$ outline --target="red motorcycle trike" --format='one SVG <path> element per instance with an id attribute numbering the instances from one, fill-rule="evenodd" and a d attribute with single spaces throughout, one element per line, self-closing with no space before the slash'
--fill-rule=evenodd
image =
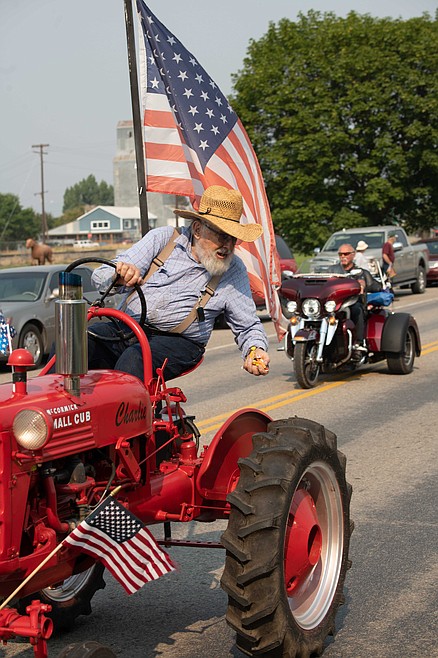
<path id="1" fill-rule="evenodd" d="M 327 636 L 334 634 L 336 613 L 342 601 L 351 530 L 349 512 L 351 489 L 345 479 L 345 456 L 337 450 L 336 436 L 317 423 L 297 417 L 276 421 L 253 407 L 235 412 L 221 427 L 208 445 L 201 442 L 194 420 L 186 416 L 182 406 L 186 399 L 180 388 L 166 385 L 164 367 L 152 374 L 150 348 L 140 325 L 145 319 L 144 297 L 140 324 L 116 308 L 88 307 L 82 298 L 80 278 L 73 270 L 78 264 L 102 259 L 79 259 L 62 274 L 57 311 L 56 372 L 52 374 L 53 358 L 37 377 L 28 378 L 27 372 L 33 365 L 31 354 L 22 348 L 10 353 L 11 382 L 0 385 L 0 598 L 0 640 L 5 642 L 18 635 L 30 638 L 36 658 L 45 658 L 53 625 L 62 630 L 69 627 L 80 614 L 90 614 L 93 594 L 104 585 L 102 563 L 61 543 L 110 492 L 123 506 L 147 525 L 162 524 L 165 533 L 159 543 L 172 552 L 177 545 L 227 549 L 221 585 L 228 595 L 227 620 L 236 632 L 238 648 L 248 656 L 308 656 L 322 653 Z M 124 341 L 135 335 L 141 346 L 144 363 L 144 381 L 122 372 L 87 369 L 87 320 L 108 318 L 123 322 L 130 334 L 121 336 Z M 227 527 L 218 544 L 173 540 L 170 523 L 208 522 L 218 519 L 227 520 Z M 113 651 L 94 641 L 69 646 L 59 655 L 63 658 L 113 658 Z"/>
<path id="2" fill-rule="evenodd" d="M 355 326 L 350 315 L 351 306 L 360 300 L 360 285 L 356 279 L 340 271 L 338 265 L 318 259 L 309 259 L 303 263 L 293 277 L 283 282 L 280 292 L 284 309 L 289 319 L 288 331 L 285 337 L 285 349 L 289 358 L 293 360 L 297 384 L 304 389 L 316 386 L 320 373 L 330 374 L 345 366 L 357 367 L 364 363 L 372 363 L 386 359 L 389 371 L 395 374 L 409 374 L 413 371 L 415 357 L 421 354 L 421 343 L 418 327 L 414 318 L 409 313 L 392 313 L 388 307 L 393 297 L 389 291 L 371 294 L 364 301 L 366 350 L 355 350 L 356 337 Z"/>

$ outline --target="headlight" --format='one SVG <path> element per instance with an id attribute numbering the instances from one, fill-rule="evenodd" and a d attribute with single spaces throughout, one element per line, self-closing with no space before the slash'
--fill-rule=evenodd
<path id="1" fill-rule="evenodd" d="M 319 316 L 321 308 L 320 302 L 316 299 L 309 298 L 304 301 L 302 305 L 303 314 L 310 318 L 315 318 Z"/>
<path id="2" fill-rule="evenodd" d="M 50 437 L 51 431 L 47 417 L 42 412 L 32 409 L 28 409 L 18 412 L 13 421 L 13 433 L 19 445 L 28 450 L 37 450 L 43 447 Z"/>
<path id="3" fill-rule="evenodd" d="M 292 313 L 296 311 L 297 309 L 297 302 L 295 301 L 289 301 L 288 303 L 287 301 L 286 307 L 287 311 Z"/>
<path id="4" fill-rule="evenodd" d="M 430 264 L 430 269 L 438 268 L 438 261 L 431 261 Z"/>
<path id="5" fill-rule="evenodd" d="M 335 311 L 336 306 L 336 302 L 332 300 L 328 300 L 324 305 L 325 310 L 329 313 L 331 313 Z"/>

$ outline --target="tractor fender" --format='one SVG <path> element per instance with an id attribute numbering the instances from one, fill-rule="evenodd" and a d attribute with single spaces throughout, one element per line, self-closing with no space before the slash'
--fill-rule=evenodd
<path id="1" fill-rule="evenodd" d="M 400 312 L 389 315 L 385 322 L 382 333 L 381 348 L 382 352 L 399 353 L 404 350 L 406 333 L 410 327 L 413 329 L 415 337 L 415 350 L 416 356 L 420 356 L 421 352 L 421 341 L 417 323 L 415 319 L 408 313 L 404 313 Z"/>
<path id="2" fill-rule="evenodd" d="M 252 438 L 255 433 L 267 431 L 268 424 L 273 420 L 266 414 L 256 409 L 248 408 L 235 412 L 221 427 L 217 432 L 207 450 L 198 474 L 196 485 L 199 494 L 208 501 L 225 501 L 227 496 L 236 486 L 240 475 L 238 460 L 242 457 L 247 457 L 253 450 Z"/>

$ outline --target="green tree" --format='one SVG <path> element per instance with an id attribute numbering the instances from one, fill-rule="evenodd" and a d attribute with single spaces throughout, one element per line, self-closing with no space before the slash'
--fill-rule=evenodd
<path id="1" fill-rule="evenodd" d="M 0 194 L 0 243 L 11 241 L 22 241 L 29 237 L 37 237 L 41 230 L 41 220 L 34 210 L 30 208 L 23 209 L 20 204 L 18 196 L 11 194 Z"/>
<path id="2" fill-rule="evenodd" d="M 406 21 L 376 18 L 351 12 L 347 18 L 311 11 L 306 15 L 300 14 L 296 23 L 283 18 L 277 25 L 271 23 L 266 35 L 259 40 L 250 42 L 243 69 L 233 77 L 235 95 L 230 101 L 248 132 L 262 168 L 275 226 L 295 248 L 307 251 L 324 242 L 331 232 L 340 228 L 402 221 L 409 230 L 427 228 L 438 224 L 438 79 L 438 22 L 426 14 Z"/>
<path id="3" fill-rule="evenodd" d="M 66 189 L 64 196 L 63 210 L 64 214 L 68 210 L 76 208 L 82 208 L 87 205 L 93 206 L 100 205 L 114 205 L 114 193 L 113 186 L 109 185 L 104 181 L 97 183 L 96 179 L 93 174 L 89 176 L 71 187 Z"/>

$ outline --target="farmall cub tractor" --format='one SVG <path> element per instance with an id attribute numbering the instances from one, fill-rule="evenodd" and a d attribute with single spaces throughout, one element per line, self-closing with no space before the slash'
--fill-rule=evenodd
<path id="1" fill-rule="evenodd" d="M 116 491 L 116 499 L 146 525 L 161 524 L 165 531 L 158 543 L 172 550 L 180 543 L 171 536 L 170 523 L 228 521 L 218 547 L 227 550 L 221 585 L 228 597 L 227 621 L 236 632 L 238 649 L 248 656 L 287 657 L 321 655 L 327 637 L 334 634 L 336 611 L 343 601 L 343 584 L 349 564 L 348 553 L 351 530 L 349 515 L 351 488 L 345 480 L 345 456 L 337 450 L 336 436 L 317 423 L 297 417 L 276 421 L 257 409 L 247 408 L 234 413 L 219 429 L 209 445 L 200 446 L 199 430 L 182 409 L 186 399 L 181 389 L 165 384 L 165 366 L 152 373 L 150 347 L 140 326 L 146 315 L 145 301 L 138 286 L 143 311 L 139 323 L 121 311 L 103 306 L 111 287 L 103 293 L 100 305 L 91 307 L 82 299 L 81 280 L 73 268 L 89 260 L 113 264 L 103 259 L 81 259 L 71 264 L 60 276 L 59 298 L 56 302 L 57 341 L 56 354 L 37 377 L 26 376 L 33 363 L 30 353 L 19 348 L 9 355 L 12 382 L 0 384 L 0 602 L 0 638 L 4 643 L 18 636 L 29 638 L 36 658 L 45 658 L 51 631 L 67 629 L 78 615 L 91 613 L 91 600 L 96 591 L 105 586 L 102 563 L 61 543 L 105 496 Z M 123 340 L 138 339 L 143 353 L 145 383 L 130 375 L 112 370 L 87 370 L 87 321 L 103 319 L 124 324 Z M 92 641 L 67 646 L 59 656 L 66 658 L 110 658 L 112 650 Z M 199 542 L 183 541 L 183 546 L 203 547 Z"/>

